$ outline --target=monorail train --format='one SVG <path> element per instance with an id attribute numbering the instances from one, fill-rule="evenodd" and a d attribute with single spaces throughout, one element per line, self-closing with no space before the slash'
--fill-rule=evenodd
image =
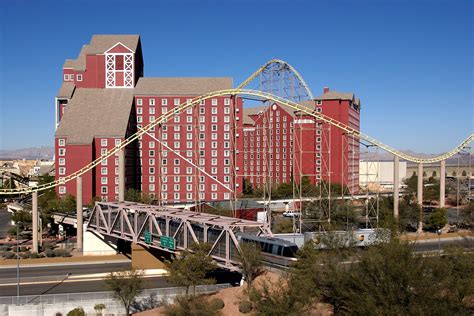
<path id="1" fill-rule="evenodd" d="M 277 238 L 270 237 L 258 236 L 247 234 L 238 234 L 237 237 L 240 243 L 251 243 L 255 244 L 261 248 L 263 260 L 268 263 L 277 265 L 282 266 L 290 266 L 294 262 L 296 262 L 296 254 L 298 247 L 296 244 L 289 241 Z"/>

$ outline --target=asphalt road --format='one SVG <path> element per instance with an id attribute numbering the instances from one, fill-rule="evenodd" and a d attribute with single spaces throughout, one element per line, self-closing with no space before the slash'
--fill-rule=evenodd
<path id="1" fill-rule="evenodd" d="M 467 238 L 453 239 L 441 239 L 438 244 L 438 239 L 434 239 L 429 241 L 425 241 L 414 243 L 413 244 L 415 251 L 438 251 L 440 245 L 442 250 L 448 246 L 456 245 L 464 247 L 470 249 L 474 250 L 474 238 Z"/>
<path id="2" fill-rule="evenodd" d="M 106 291 L 103 280 L 83 281 L 76 281 L 68 280 L 64 277 L 63 279 L 55 282 L 28 284 L 20 285 L 20 296 L 29 295 L 60 294 L 68 293 L 97 292 Z M 165 279 L 164 277 L 150 277 L 152 278 L 146 278 L 145 288 L 152 288 L 173 287 Z M 10 285 L 6 286 L 0 286 L 0 296 L 16 296 L 17 290 L 16 285 Z"/>
<path id="3" fill-rule="evenodd" d="M 89 264 L 67 265 L 55 265 L 36 267 L 20 266 L 20 277 L 26 281 L 45 281 L 54 277 L 60 278 L 67 275 L 68 273 L 73 276 L 88 274 L 103 273 L 128 269 L 132 266 L 130 262 L 121 262 L 117 263 L 113 262 L 111 263 Z M 12 268 L 0 268 L 0 284 L 8 283 L 9 279 L 16 281 L 16 267 Z"/>
<path id="4" fill-rule="evenodd" d="M 20 295 L 31 295 L 54 294 L 69 293 L 92 292 L 106 291 L 102 277 L 93 277 L 92 275 L 90 279 L 74 279 L 74 276 L 107 272 L 121 270 L 130 267 L 130 263 L 108 263 L 110 264 L 46 267 L 27 268 L 21 271 Z M 16 268 L 12 269 L 0 269 L 0 296 L 16 296 L 17 291 L 16 280 Z M 210 275 L 219 283 L 227 283 L 236 284 L 240 282 L 241 275 L 223 270 L 219 270 Z M 156 288 L 171 287 L 174 286 L 167 282 L 165 277 L 159 276 L 155 277 L 145 277 L 145 288 Z M 68 278 L 67 273 L 72 273 Z"/>

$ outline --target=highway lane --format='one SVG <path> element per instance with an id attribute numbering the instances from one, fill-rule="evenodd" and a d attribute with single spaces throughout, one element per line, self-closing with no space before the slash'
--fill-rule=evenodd
<path id="1" fill-rule="evenodd" d="M 62 275 L 55 280 L 46 282 L 36 281 L 26 284 L 20 284 L 20 295 L 35 295 L 50 294 L 73 293 L 106 291 L 103 278 L 93 277 L 90 279 L 69 279 L 66 275 Z M 214 278 L 218 284 L 228 283 L 237 284 L 241 281 L 241 275 L 238 273 L 230 272 L 223 270 L 218 270 L 211 274 L 210 277 Z M 166 281 L 166 277 L 160 276 L 145 276 L 145 288 L 157 288 L 172 287 L 174 286 Z M 10 285 L 2 285 L 0 282 L 0 296 L 16 296 L 17 287 L 16 286 L 16 278 L 12 281 L 14 282 L 2 283 Z"/>
<path id="2" fill-rule="evenodd" d="M 462 238 L 456 239 L 452 238 L 446 239 L 440 239 L 440 245 L 442 250 L 449 246 L 460 246 L 469 249 L 474 250 L 474 238 L 470 237 L 468 238 Z M 411 244 L 417 252 L 432 251 L 438 251 L 439 247 L 438 239 L 432 239 L 428 241 L 422 241 Z"/>
<path id="3" fill-rule="evenodd" d="M 68 280 L 65 276 L 63 279 L 55 282 L 41 283 L 22 285 L 20 284 L 20 296 L 29 295 L 58 294 L 70 293 L 93 292 L 97 292 L 106 291 L 105 285 L 103 280 L 94 280 L 90 281 L 84 280 Z M 165 279 L 164 277 L 151 277 L 146 279 L 145 286 L 147 288 L 154 288 L 173 287 Z M 0 296 L 16 296 L 17 290 L 16 285 L 10 285 L 6 286 L 0 286 Z"/>
<path id="4" fill-rule="evenodd" d="M 29 266 L 28 265 L 20 266 L 20 274 L 21 278 L 39 278 L 37 277 L 46 278 L 52 276 L 58 277 L 65 276 L 69 273 L 71 276 L 87 274 L 102 273 L 130 269 L 131 265 L 131 262 L 107 262 L 105 263 L 95 263 L 91 264 L 89 263 L 69 265 L 55 265 L 35 267 Z M 12 278 L 16 281 L 16 267 L 0 268 L 0 285 L 3 280 Z"/>

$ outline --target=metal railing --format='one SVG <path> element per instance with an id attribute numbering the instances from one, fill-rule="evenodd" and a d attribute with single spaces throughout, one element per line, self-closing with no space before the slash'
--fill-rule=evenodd
<path id="1" fill-rule="evenodd" d="M 82 293 L 53 294 L 37 295 L 33 295 L 21 296 L 18 298 L 15 296 L 0 297 L 0 305 L 21 305 L 23 306 L 29 304 L 55 304 L 75 302 L 88 302 L 95 301 L 114 300 L 112 292 L 86 292 Z M 145 289 L 137 298 L 136 301 L 153 296 L 157 298 L 168 297 L 185 294 L 185 288 L 181 287 L 172 287 L 168 288 Z M 202 285 L 196 286 L 196 293 L 202 294 L 215 292 L 232 286 L 228 283 L 224 284 Z"/>

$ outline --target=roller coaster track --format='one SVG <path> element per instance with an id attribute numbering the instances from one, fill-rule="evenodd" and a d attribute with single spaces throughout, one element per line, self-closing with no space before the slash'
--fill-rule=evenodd
<path id="1" fill-rule="evenodd" d="M 474 135 L 473 133 L 454 149 L 439 156 L 428 158 L 421 158 L 412 156 L 397 150 L 357 130 L 314 110 L 297 103 L 266 92 L 239 88 L 216 91 L 202 95 L 181 104 L 174 109 L 161 116 L 155 121 L 147 125 L 137 132 L 129 137 L 100 157 L 78 170 L 66 176 L 54 181 L 32 188 L 1 189 L 0 194 L 12 194 L 37 192 L 49 189 L 64 184 L 77 178 L 83 175 L 101 163 L 102 160 L 112 156 L 157 126 L 165 123 L 175 115 L 179 114 L 188 108 L 199 105 L 201 101 L 222 96 L 244 96 L 257 98 L 263 101 L 272 101 L 276 103 L 290 107 L 296 111 L 300 111 L 322 122 L 327 123 L 340 129 L 347 133 L 378 147 L 404 160 L 422 164 L 439 162 L 453 156 L 464 148 L 474 140 Z M 247 85 L 264 66 L 238 87 Z"/>
<path id="2" fill-rule="evenodd" d="M 288 63 L 282 60 L 276 59 L 272 59 L 263 65 L 236 88 L 236 89 L 240 90 L 246 87 L 253 80 L 267 69 L 268 69 L 270 65 L 274 64 L 278 64 L 291 70 L 298 79 L 306 91 L 308 95 L 311 100 L 313 99 L 313 95 L 311 91 L 301 75 L 300 76 L 299 72 Z"/>

